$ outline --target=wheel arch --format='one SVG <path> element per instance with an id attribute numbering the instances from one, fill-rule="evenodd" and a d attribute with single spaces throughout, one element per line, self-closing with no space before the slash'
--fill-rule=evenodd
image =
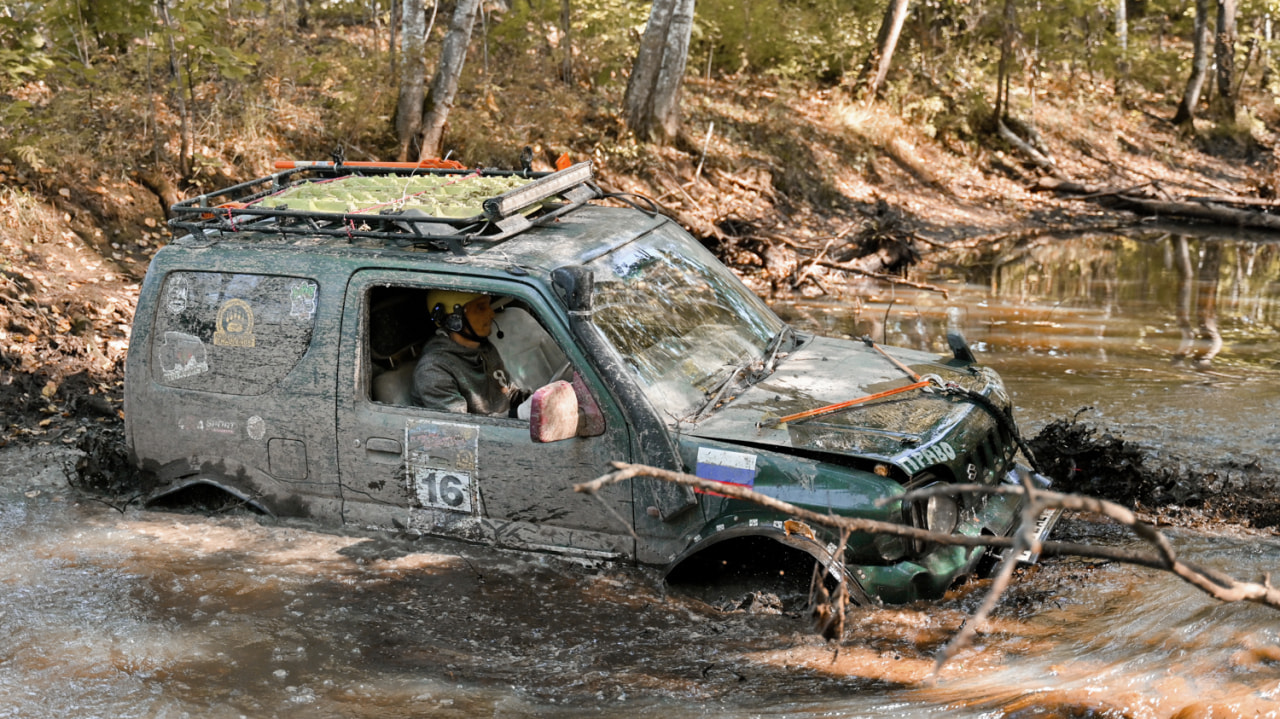
<path id="1" fill-rule="evenodd" d="M 857 604 L 868 605 L 877 603 L 867 595 L 858 579 L 834 555 L 834 547 L 823 545 L 813 537 L 807 526 L 797 522 L 778 522 L 772 523 L 745 524 L 716 530 L 704 536 L 700 535 L 684 550 L 678 554 L 662 569 L 663 581 L 670 581 L 679 576 L 690 564 L 713 553 L 733 553 L 738 548 L 747 549 L 754 543 L 765 541 L 777 548 L 807 555 L 823 567 L 829 580 L 846 584 L 849 595 Z"/>

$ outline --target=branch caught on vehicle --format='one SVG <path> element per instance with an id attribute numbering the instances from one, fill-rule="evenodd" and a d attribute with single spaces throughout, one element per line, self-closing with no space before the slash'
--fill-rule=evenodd
<path id="1" fill-rule="evenodd" d="M 1268 574 L 1260 583 L 1239 580 L 1224 573 L 1181 560 L 1168 538 L 1154 527 L 1140 520 L 1132 510 L 1107 500 L 1035 489 L 1025 479 L 1023 485 L 940 484 L 884 500 L 909 502 L 944 495 L 979 494 L 1020 494 L 1027 498 L 1023 505 L 1020 527 L 1010 536 L 971 536 L 939 533 L 897 523 L 824 514 L 798 507 L 747 488 L 644 465 L 614 462 L 614 470 L 589 482 L 574 485 L 574 491 L 593 494 L 607 486 L 643 476 L 716 493 L 749 502 L 837 530 L 846 538 L 851 531 L 895 535 L 946 545 L 981 546 L 1009 548 L 994 575 L 992 586 L 981 605 L 938 654 L 935 673 L 970 643 L 1011 582 L 1018 555 L 1027 550 L 1045 555 L 1067 555 L 1103 559 L 1168 571 L 1215 599 L 1225 602 L 1252 602 L 1280 610 L 1280 590 L 1273 586 Z M 1154 551 L 1141 551 L 1066 542 L 1037 542 L 1034 523 L 1042 511 L 1054 508 L 1097 514 L 1131 529 L 1136 536 L 1153 547 Z M 830 629 L 833 624 L 829 611 L 817 612 L 822 619 L 822 634 L 831 638 Z"/>

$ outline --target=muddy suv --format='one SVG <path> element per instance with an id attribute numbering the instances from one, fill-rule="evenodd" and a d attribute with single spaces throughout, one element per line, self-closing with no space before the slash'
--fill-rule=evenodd
<path id="1" fill-rule="evenodd" d="M 1002 483 L 1016 470 L 1010 425 L 997 420 L 1010 404 L 997 374 L 976 364 L 961 342 L 949 356 L 803 334 L 789 327 L 681 227 L 637 198 L 616 198 L 606 207 L 587 163 L 544 174 L 316 162 L 295 164 L 272 175 L 175 205 L 173 224 L 190 232 L 156 254 L 142 286 L 128 355 L 125 400 L 128 443 L 152 503 L 214 490 L 267 514 L 451 537 L 495 545 L 680 568 L 770 564 L 795 557 L 832 566 L 837 539 L 756 505 L 647 478 L 615 485 L 595 497 L 574 492 L 573 485 L 604 474 L 614 459 L 651 465 L 747 487 L 808 509 L 906 523 L 944 532 L 1009 534 L 1018 517 L 1018 500 L 999 495 L 909 503 L 892 500 L 906 489 L 941 482 Z M 438 329 L 428 309 L 427 293 L 441 289 L 489 295 L 499 309 L 491 338 L 515 383 L 534 392 L 530 419 L 428 410 L 411 402 L 413 372 L 424 344 Z M 979 561 L 979 549 L 934 546 L 887 536 L 854 535 L 843 556 L 855 598 L 897 602 L 938 595 Z M 929 384 L 958 386 L 985 403 L 925 390 Z"/>

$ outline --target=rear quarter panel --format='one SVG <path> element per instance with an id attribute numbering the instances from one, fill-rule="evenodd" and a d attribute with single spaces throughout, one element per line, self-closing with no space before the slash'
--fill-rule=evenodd
<path id="1" fill-rule="evenodd" d="M 344 268 L 331 262 L 326 266 L 302 254 L 256 248 L 190 247 L 171 245 L 156 255 L 143 282 L 127 357 L 125 399 L 126 425 L 128 448 L 141 473 L 142 489 L 154 491 L 197 475 L 228 484 L 280 514 L 310 516 L 310 496 L 334 496 L 338 491 L 334 437 L 334 393 L 340 310 L 345 283 Z M 160 381 L 156 365 L 157 315 L 166 310 L 161 292 L 166 278 L 177 271 L 279 275 L 309 279 L 317 284 L 312 341 L 294 367 L 276 384 L 258 395 L 230 394 L 211 389 L 180 388 Z M 255 338 L 258 347 L 267 347 L 273 338 L 265 334 Z"/>

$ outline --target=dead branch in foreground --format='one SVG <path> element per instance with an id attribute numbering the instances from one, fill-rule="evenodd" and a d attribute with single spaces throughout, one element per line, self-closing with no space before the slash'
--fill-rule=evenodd
<path id="1" fill-rule="evenodd" d="M 1009 537 L 942 534 L 907 525 L 813 512 L 742 487 L 643 465 L 613 462 L 614 470 L 589 482 L 574 485 L 575 491 L 594 494 L 604 487 L 638 477 L 649 477 L 748 501 L 805 521 L 836 529 L 845 537 L 852 532 L 891 534 L 946 545 L 1009 548 L 993 578 L 992 586 L 982 604 L 936 657 L 935 676 L 949 659 L 968 645 L 1008 587 L 1017 564 L 1017 555 L 1027 549 L 1045 555 L 1069 555 L 1103 559 L 1168 571 L 1223 603 L 1245 601 L 1280 609 L 1280 591 L 1271 585 L 1269 574 L 1260 583 L 1240 581 L 1221 572 L 1181 560 L 1166 536 L 1154 527 L 1139 520 L 1131 510 L 1112 502 L 1090 497 L 1035 489 L 1025 478 L 1022 486 L 961 484 L 938 485 L 886 500 L 891 501 L 912 501 L 938 495 L 981 494 L 1022 494 L 1025 498 L 1019 528 Z M 1035 535 L 1035 521 L 1042 511 L 1053 507 L 1097 514 L 1128 527 L 1155 550 L 1146 552 L 1065 542 L 1039 542 Z"/>

